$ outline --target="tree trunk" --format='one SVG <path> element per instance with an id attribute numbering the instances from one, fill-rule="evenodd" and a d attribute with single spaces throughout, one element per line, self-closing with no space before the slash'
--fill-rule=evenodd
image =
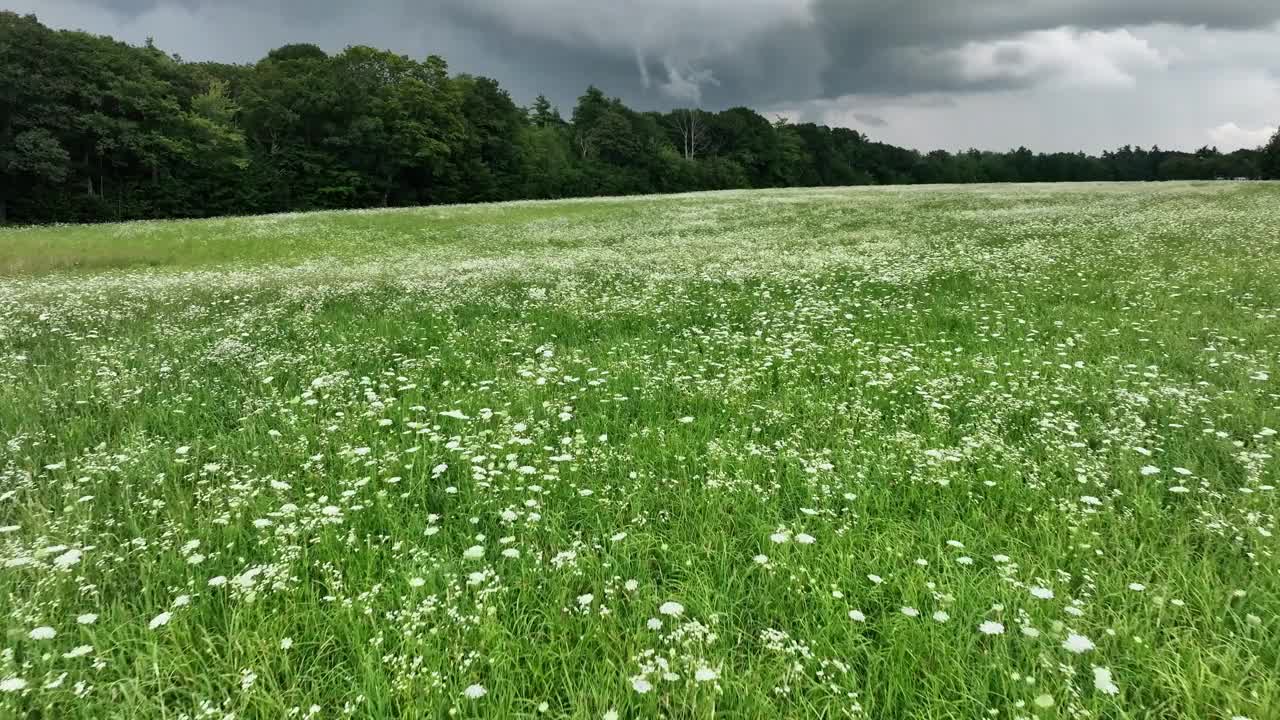
<path id="1" fill-rule="evenodd" d="M 0 195 L 0 225 L 3 225 L 7 223 L 7 198 Z"/>

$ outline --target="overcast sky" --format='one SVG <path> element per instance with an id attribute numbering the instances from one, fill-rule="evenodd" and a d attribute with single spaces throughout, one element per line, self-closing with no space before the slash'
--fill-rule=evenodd
<path id="1" fill-rule="evenodd" d="M 160 47 L 189 59 L 251 62 L 285 42 L 313 42 L 332 52 L 352 44 L 373 45 L 417 57 L 443 55 L 453 70 L 495 76 L 521 104 L 544 92 L 568 114 L 577 95 L 590 83 L 642 110 L 697 104 L 713 110 L 743 104 L 772 115 L 853 127 L 880 140 L 923 149 L 1006 149 L 1020 145 L 1046 151 L 1083 149 L 1093 152 L 1126 144 L 1191 149 L 1207 144 L 1226 150 L 1261 145 L 1280 122 L 1280 0 L 646 0 L 299 0 L 0 0 L 0 8 L 34 13 L 52 27 L 82 29 L 140 44 L 150 35 Z"/>

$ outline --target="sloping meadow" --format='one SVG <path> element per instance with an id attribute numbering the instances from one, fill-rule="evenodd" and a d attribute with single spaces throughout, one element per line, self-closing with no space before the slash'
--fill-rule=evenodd
<path id="1" fill-rule="evenodd" d="M 1276 558 L 1280 428 L 1280 187 L 1265 183 L 793 190 L 0 230 L 0 605 L 6 632 L 0 657 L 0 718 L 702 717 L 1139 717 L 1270 718 L 1280 706 L 1280 561 Z"/>

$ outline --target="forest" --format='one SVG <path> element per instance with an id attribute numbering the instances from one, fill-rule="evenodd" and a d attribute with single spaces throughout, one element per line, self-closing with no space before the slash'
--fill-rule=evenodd
<path id="1" fill-rule="evenodd" d="M 309 43 L 282 46 L 254 64 L 188 62 L 149 43 L 140 47 L 81 32 L 52 30 L 30 16 L 0 11 L 0 223 L 96 222 L 151 218 L 201 217 L 290 211 L 750 188 L 927 183 L 1106 181 L 1280 178 L 1280 132 L 1263 148 L 1223 153 L 1209 146 L 1190 153 L 1129 146 L 1101 153 L 1036 153 L 1023 147 L 1008 151 L 921 152 L 875 141 L 857 130 L 767 118 L 745 106 L 713 111 L 685 107 L 657 113 L 634 110 L 595 86 L 587 88 L 566 117 L 543 96 L 522 108 L 495 79 L 450 73 L 445 60 L 433 55 L 420 60 L 362 45 L 332 55 Z"/>

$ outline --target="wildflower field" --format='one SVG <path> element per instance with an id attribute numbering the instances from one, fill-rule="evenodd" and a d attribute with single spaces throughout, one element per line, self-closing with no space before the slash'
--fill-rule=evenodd
<path id="1" fill-rule="evenodd" d="M 1215 183 L 791 190 L 0 230 L 0 717 L 7 718 L 1280 718 L 1280 459 L 1280 184 Z"/>

